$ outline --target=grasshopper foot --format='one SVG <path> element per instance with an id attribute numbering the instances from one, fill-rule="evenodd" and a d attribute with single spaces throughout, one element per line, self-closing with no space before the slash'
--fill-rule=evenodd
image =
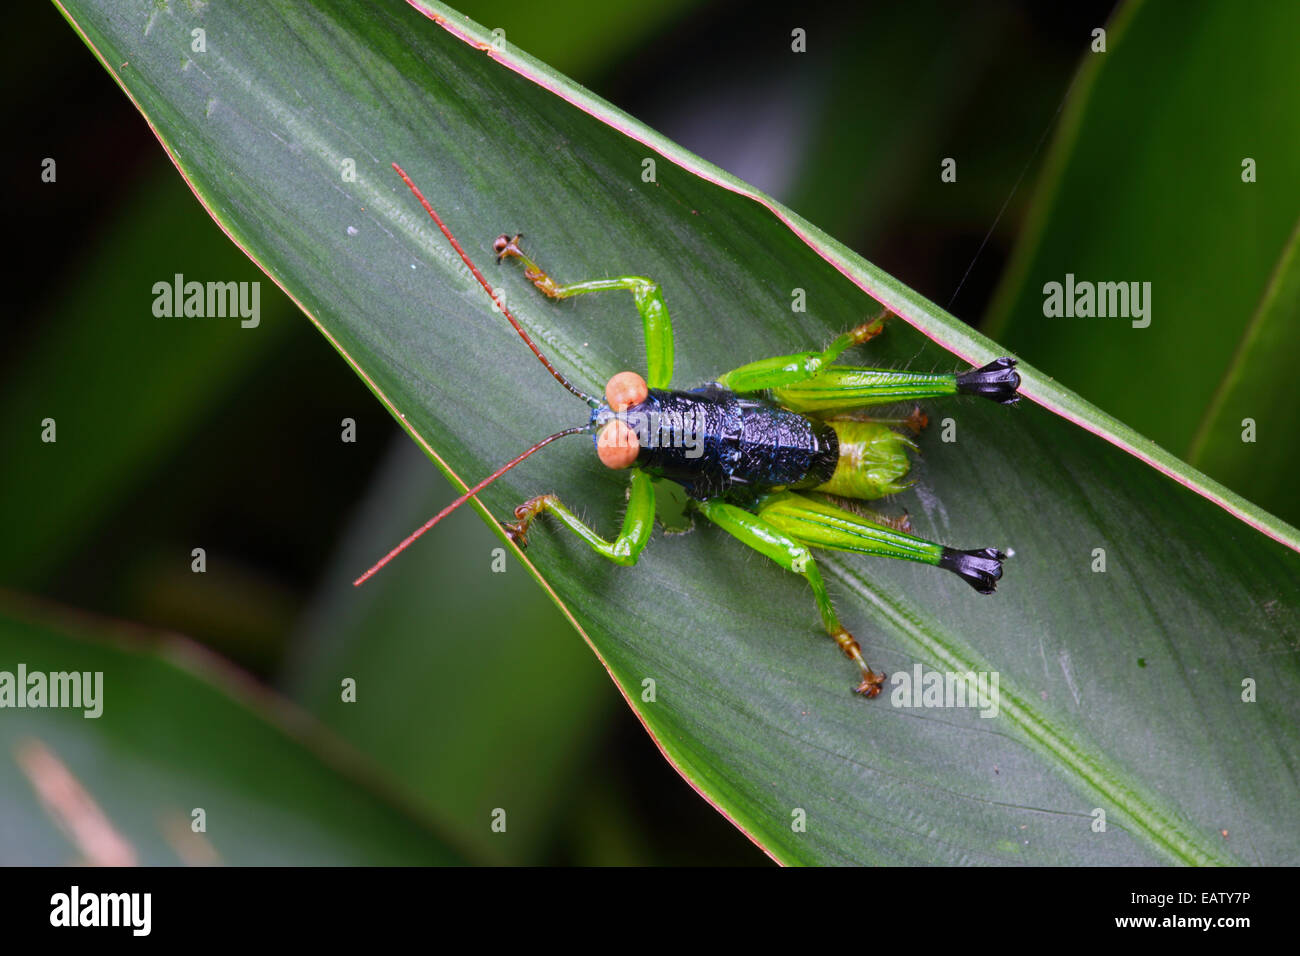
<path id="1" fill-rule="evenodd" d="M 523 256 L 517 242 L 524 237 L 520 232 L 512 236 L 505 234 L 499 236 L 494 240 L 493 247 L 498 263 L 502 262 L 505 258 Z"/>
<path id="2" fill-rule="evenodd" d="M 854 688 L 854 692 L 870 699 L 879 695 L 887 675 L 882 672 L 875 672 L 867 664 L 863 658 L 860 645 L 847 630 L 841 629 L 832 635 L 838 645 L 846 656 L 855 661 L 859 666 L 863 675 L 863 680 Z"/>
<path id="3" fill-rule="evenodd" d="M 945 547 L 940 559 L 939 566 L 957 574 L 981 594 L 990 594 L 994 592 L 1003 572 L 1002 563 L 1006 558 L 1006 554 L 994 548 L 961 551 Z"/>
<path id="4" fill-rule="evenodd" d="M 506 521 L 500 524 L 510 540 L 522 550 L 526 549 L 527 543 L 526 536 L 531 523 L 550 505 L 558 502 L 558 498 L 553 494 L 542 494 L 529 499 L 514 509 L 514 515 L 516 520 L 512 522 Z"/>
<path id="5" fill-rule="evenodd" d="M 910 519 L 910 513 L 905 510 L 903 514 L 892 521 L 892 525 L 895 529 L 905 533 L 911 533 L 913 529 Z"/>
<path id="6" fill-rule="evenodd" d="M 543 270 L 524 253 L 518 244 L 523 237 L 520 232 L 512 236 L 503 233 L 494 240 L 493 247 L 498 264 L 509 258 L 518 259 L 523 264 L 525 278 L 534 284 L 539 291 L 551 298 L 562 298 L 563 294 L 559 285 Z"/>
<path id="7" fill-rule="evenodd" d="M 1021 383 L 1020 375 L 1015 371 L 1016 361 L 1013 357 L 1001 357 L 980 368 L 971 370 L 957 377 L 957 385 L 959 392 L 966 394 L 980 395 L 998 403 L 1006 405 L 1015 404 L 1019 399 L 1018 389 Z"/>
<path id="8" fill-rule="evenodd" d="M 501 521 L 500 524 L 507 537 L 521 550 L 526 550 L 527 546 L 527 542 L 526 537 L 527 527 L 524 522 L 519 522 Z"/>
<path id="9" fill-rule="evenodd" d="M 887 675 L 872 671 L 868 668 L 862 682 L 854 688 L 854 692 L 868 699 L 876 698 L 880 693 Z"/>
<path id="10" fill-rule="evenodd" d="M 891 313 L 886 310 L 871 320 L 860 325 L 849 332 L 850 347 L 861 345 L 872 340 L 884 331 L 884 323 Z"/>
<path id="11" fill-rule="evenodd" d="M 919 405 L 914 407 L 912 412 L 907 419 L 904 420 L 904 425 L 914 434 L 919 434 L 928 426 L 929 422 L 928 416 Z"/>

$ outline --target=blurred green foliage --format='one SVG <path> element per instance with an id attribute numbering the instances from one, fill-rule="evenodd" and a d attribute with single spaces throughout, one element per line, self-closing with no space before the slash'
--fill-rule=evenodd
<path id="1" fill-rule="evenodd" d="M 1240 5 L 1143 3 L 1130 8 L 1109 33 L 1107 52 L 1090 55 L 1052 149 L 1029 220 L 990 316 L 987 332 L 1107 411 L 1253 501 L 1294 524 L 1300 517 L 1292 474 L 1300 458 L 1300 403 L 1295 400 L 1291 363 L 1300 350 L 1300 296 L 1293 242 L 1300 218 L 1300 70 L 1293 43 L 1300 32 L 1300 6 L 1265 2 Z M 1087 281 L 1138 281 L 1151 283 L 1151 325 L 1138 329 L 1119 318 L 1045 318 L 1043 286 L 1068 274 Z M 1256 422 L 1256 441 L 1242 441 L 1244 418 Z M 1191 150 L 1188 131 L 1199 131 Z"/>

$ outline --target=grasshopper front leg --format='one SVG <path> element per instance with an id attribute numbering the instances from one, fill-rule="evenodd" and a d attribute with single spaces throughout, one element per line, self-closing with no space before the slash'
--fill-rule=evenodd
<path id="1" fill-rule="evenodd" d="M 655 513 L 655 497 L 650 475 L 635 470 L 631 476 L 628 506 L 620 534 L 612 541 L 604 538 L 570 511 L 555 494 L 540 495 L 530 499 L 515 509 L 516 521 L 502 524 L 507 533 L 521 548 L 526 546 L 527 532 L 533 521 L 544 512 L 549 512 L 599 554 L 614 563 L 623 566 L 634 565 L 647 545 L 652 533 Z"/>
<path id="2" fill-rule="evenodd" d="M 549 298 L 557 300 L 594 292 L 609 291 L 626 291 L 631 293 L 638 311 L 642 318 L 647 361 L 646 380 L 650 388 L 667 388 L 671 382 L 673 368 L 674 348 L 671 320 L 659 283 L 641 276 L 622 276 L 560 285 L 521 250 L 518 243 L 522 236 L 502 235 L 495 240 L 494 246 L 499 262 L 509 258 L 518 259 L 524 266 L 525 277 L 541 292 Z"/>

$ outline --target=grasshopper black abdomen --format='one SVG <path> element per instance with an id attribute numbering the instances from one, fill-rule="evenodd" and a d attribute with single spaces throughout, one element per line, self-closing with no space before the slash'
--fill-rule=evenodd
<path id="1" fill-rule="evenodd" d="M 641 446 L 635 464 L 644 471 L 680 483 L 690 496 L 703 501 L 720 496 L 740 486 L 758 490 L 782 487 L 815 487 L 831 478 L 839 458 L 839 440 L 833 428 L 763 399 L 741 396 L 715 385 L 690 391 L 650 390 L 645 401 L 624 413 Z"/>

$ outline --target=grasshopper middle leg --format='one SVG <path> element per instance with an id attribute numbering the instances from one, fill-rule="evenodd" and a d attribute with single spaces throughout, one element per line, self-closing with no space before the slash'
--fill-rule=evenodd
<path id="1" fill-rule="evenodd" d="M 824 350 L 803 352 L 772 357 L 749 363 L 727 372 L 719 378 L 719 384 L 736 392 L 749 392 L 775 389 L 814 377 L 836 360 L 847 349 L 866 343 L 881 333 L 889 313 L 886 309 L 872 319 L 839 336 Z"/>
<path id="2" fill-rule="evenodd" d="M 810 549 L 758 516 L 735 505 L 717 500 L 711 500 L 698 503 L 699 510 L 713 523 L 786 569 L 803 575 L 812 589 L 826 631 L 835 641 L 845 655 L 859 665 L 863 679 L 853 690 L 871 699 L 878 695 L 886 677 L 885 673 L 873 671 L 865 661 L 859 643 L 840 622 Z"/>
<path id="3" fill-rule="evenodd" d="M 641 472 L 634 472 L 631 477 L 629 500 L 620 534 L 612 541 L 604 538 L 574 514 L 553 494 L 536 495 L 515 509 L 516 521 L 503 524 L 507 534 L 521 547 L 525 547 L 527 533 L 533 521 L 544 512 L 548 512 L 585 542 L 597 553 L 616 564 L 627 566 L 634 565 L 647 545 L 653 529 L 655 510 L 654 489 L 649 476 Z"/>

